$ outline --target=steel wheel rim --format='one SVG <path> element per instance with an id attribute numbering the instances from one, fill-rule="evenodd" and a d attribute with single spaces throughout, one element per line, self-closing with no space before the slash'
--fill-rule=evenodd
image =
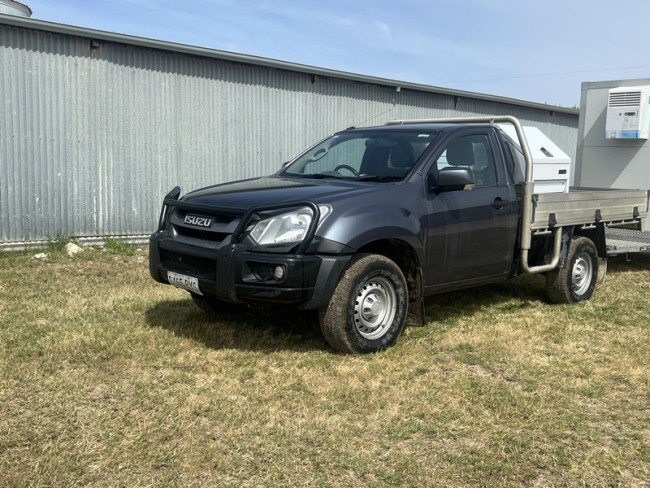
<path id="1" fill-rule="evenodd" d="M 361 286 L 355 299 L 354 314 L 355 325 L 360 335 L 367 339 L 372 340 L 382 337 L 389 329 L 394 320 L 397 310 L 397 293 L 392 283 L 385 278 L 377 277 L 367 281 Z"/>
<path id="2" fill-rule="evenodd" d="M 577 295 L 583 295 L 589 288 L 591 284 L 593 271 L 593 264 L 590 256 L 586 253 L 581 253 L 575 261 L 572 270 L 572 282 L 574 293 Z"/>

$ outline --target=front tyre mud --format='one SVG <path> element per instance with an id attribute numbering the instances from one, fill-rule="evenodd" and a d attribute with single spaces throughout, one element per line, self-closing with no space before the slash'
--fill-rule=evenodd
<path id="1" fill-rule="evenodd" d="M 380 255 L 361 255 L 352 261 L 339 282 L 327 307 L 321 309 L 319 316 L 322 333 L 329 344 L 338 351 L 356 354 L 380 351 L 394 345 L 405 326 L 408 309 L 408 291 L 406 281 L 400 269 L 392 260 Z"/>

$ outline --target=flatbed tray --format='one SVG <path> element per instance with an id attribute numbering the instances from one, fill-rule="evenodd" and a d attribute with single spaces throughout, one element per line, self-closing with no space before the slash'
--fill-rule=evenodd
<path id="1" fill-rule="evenodd" d="M 542 193 L 533 195 L 533 216 L 531 224 L 531 230 L 536 231 L 563 226 L 586 225 L 595 224 L 601 222 L 606 224 L 640 220 L 645 218 L 648 212 L 648 192 L 643 190 L 601 189 L 572 187 L 568 193 Z"/>

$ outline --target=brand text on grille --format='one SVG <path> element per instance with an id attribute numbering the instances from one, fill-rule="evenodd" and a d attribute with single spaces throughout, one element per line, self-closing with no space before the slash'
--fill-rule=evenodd
<path id="1" fill-rule="evenodd" d="M 202 217 L 191 215 L 186 215 L 184 219 L 184 223 L 191 225 L 199 226 L 204 227 L 210 227 L 212 223 L 212 218 Z"/>

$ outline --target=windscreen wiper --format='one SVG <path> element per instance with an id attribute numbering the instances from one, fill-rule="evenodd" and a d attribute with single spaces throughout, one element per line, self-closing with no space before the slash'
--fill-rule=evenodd
<path id="1" fill-rule="evenodd" d="M 403 180 L 403 176 L 379 175 L 368 175 L 366 176 L 362 176 L 356 179 L 356 181 L 374 181 L 381 182 L 385 181 L 387 182 Z"/>
<path id="2" fill-rule="evenodd" d="M 284 174 L 283 176 L 302 178 L 325 179 L 352 179 L 335 173 L 319 173 L 307 174 L 297 173 L 295 174 Z"/>

